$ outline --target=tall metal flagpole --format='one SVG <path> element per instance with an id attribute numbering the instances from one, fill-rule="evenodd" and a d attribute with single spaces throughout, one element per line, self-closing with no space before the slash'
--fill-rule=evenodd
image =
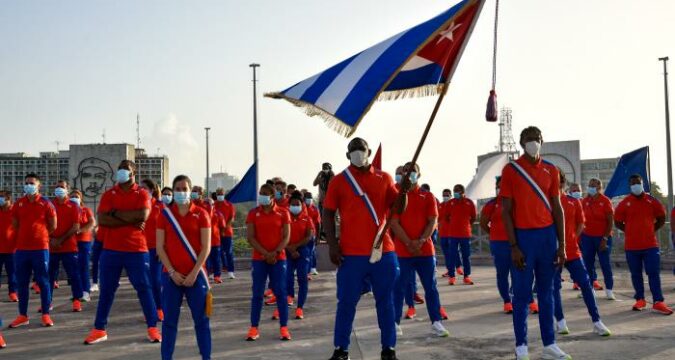
<path id="1" fill-rule="evenodd" d="M 663 62 L 664 72 L 664 81 L 665 103 L 665 111 L 666 133 L 667 156 L 668 186 L 668 212 L 673 208 L 673 191 L 672 168 L 671 148 L 670 131 L 669 103 L 668 84 L 668 80 L 667 63 L 670 57 L 663 57 L 658 59 Z"/>
<path id="2" fill-rule="evenodd" d="M 210 196 L 209 185 L 210 172 L 209 167 L 209 133 L 210 127 L 205 127 L 206 137 L 206 169 L 205 190 L 205 197 L 207 200 Z"/>
<path id="3" fill-rule="evenodd" d="M 257 87 L 256 70 L 261 64 L 253 63 L 249 65 L 253 71 L 253 120 L 254 142 L 254 163 L 256 167 L 256 192 L 259 187 L 259 173 L 260 165 L 258 161 L 258 142 L 257 119 Z"/>

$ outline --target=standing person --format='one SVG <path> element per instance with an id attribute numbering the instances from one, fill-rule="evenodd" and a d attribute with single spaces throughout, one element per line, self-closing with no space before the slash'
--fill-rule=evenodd
<path id="1" fill-rule="evenodd" d="M 166 206 L 171 205 L 173 202 L 173 191 L 172 189 L 168 187 L 164 187 L 161 191 L 161 199 L 162 203 Z"/>
<path id="2" fill-rule="evenodd" d="M 288 210 L 277 205 L 274 200 L 275 189 L 267 184 L 263 184 L 259 190 L 258 201 L 259 206 L 251 210 L 246 218 L 247 230 L 247 240 L 253 249 L 252 258 L 252 277 L 251 324 L 247 337 L 247 341 L 256 341 L 259 337 L 258 328 L 261 314 L 266 282 L 268 276 L 274 293 L 280 300 L 276 302 L 280 324 L 280 340 L 291 340 L 291 336 L 287 326 L 288 318 L 288 304 L 281 299 L 286 299 L 286 274 L 287 266 L 285 249 L 289 241 L 291 220 Z"/>
<path id="3" fill-rule="evenodd" d="M 304 195 L 304 199 L 308 214 L 313 223 L 314 229 L 310 242 L 307 244 L 309 252 L 309 275 L 319 275 L 317 270 L 316 253 L 316 248 L 319 238 L 321 223 L 321 216 L 320 212 L 318 208 L 313 202 L 313 194 L 307 191 Z"/>
<path id="4" fill-rule="evenodd" d="M 12 204 L 11 193 L 4 190 L 0 190 L 0 273 L 2 272 L 3 264 L 7 275 L 8 293 L 8 298 L 10 302 L 18 302 L 18 297 L 16 291 L 16 280 L 14 262 L 14 254 L 16 250 L 16 232 L 12 224 Z"/>
<path id="5" fill-rule="evenodd" d="M 603 183 L 598 179 L 594 178 L 589 180 L 587 191 L 588 195 L 582 200 L 583 208 L 586 219 L 583 232 L 580 241 L 580 245 L 584 261 L 595 290 L 602 290 L 603 288 L 597 280 L 597 274 L 595 268 L 595 259 L 597 254 L 602 271 L 605 283 L 605 289 L 606 295 L 609 300 L 615 300 L 616 298 L 612 291 L 613 287 L 613 277 L 610 258 L 612 245 L 612 230 L 614 226 L 613 211 L 611 200 L 602 193 Z"/>
<path id="6" fill-rule="evenodd" d="M 156 239 L 158 256 L 164 266 L 162 274 L 162 301 L 164 305 L 165 319 L 162 325 L 163 341 L 161 347 L 161 357 L 165 360 L 172 359 L 176 341 L 181 307 L 185 297 L 192 315 L 197 343 L 202 359 L 211 359 L 211 337 L 209 316 L 211 311 L 211 297 L 207 275 L 204 267 L 210 253 L 211 231 L 210 216 L 206 210 L 190 202 L 191 179 L 184 175 L 178 175 L 173 181 L 174 204 L 162 209 L 157 221 Z"/>
<path id="7" fill-rule="evenodd" d="M 566 360 L 572 358 L 556 345 L 555 340 L 553 305 L 553 278 L 557 275 L 556 266 L 561 267 L 565 260 L 565 237 L 564 216 L 560 200 L 559 174 L 555 166 L 541 158 L 540 149 L 543 142 L 541 131 L 536 127 L 531 126 L 524 129 L 520 135 L 520 145 L 526 151 L 518 159 L 505 166 L 502 172 L 499 196 L 502 200 L 502 216 L 510 246 L 513 265 L 511 271 L 513 282 L 513 321 L 516 344 L 515 354 L 518 360 L 529 360 L 527 336 L 527 305 L 531 297 L 533 281 L 535 278 L 540 311 L 539 316 L 540 331 L 544 347 L 542 359 Z"/>
<path id="8" fill-rule="evenodd" d="M 42 325 L 48 327 L 54 325 L 49 314 L 51 295 L 51 289 L 48 272 L 50 236 L 57 227 L 56 211 L 52 203 L 40 195 L 40 179 L 36 174 L 30 173 L 25 176 L 23 188 L 25 195 L 16 202 L 13 208 L 13 225 L 17 232 L 16 252 L 14 256 L 19 302 L 19 315 L 8 327 L 13 328 L 30 324 L 27 312 L 29 297 L 29 286 L 32 273 L 40 290 L 42 314 Z"/>
<path id="9" fill-rule="evenodd" d="M 330 360 L 342 360 L 349 359 L 348 351 L 353 322 L 365 279 L 369 277 L 375 299 L 382 344 L 381 360 L 397 360 L 394 348 L 396 344 L 395 311 L 393 301 L 393 290 L 399 270 L 394 244 L 388 233 L 382 234 L 382 257 L 380 261 L 370 264 L 369 259 L 379 227 L 384 223 L 387 212 L 393 207 L 392 212 L 400 215 L 405 209 L 407 198 L 406 193 L 411 187 L 409 179 L 402 182 L 402 193 L 400 197 L 393 180 L 389 174 L 376 169 L 369 163 L 368 159 L 372 152 L 365 140 L 360 138 L 353 138 L 348 145 L 346 155 L 351 164 L 343 173 L 336 175 L 330 183 L 324 201 L 323 224 L 330 249 L 330 260 L 338 267 L 337 276 L 337 309 L 335 319 L 334 342 L 335 350 Z M 335 217 L 338 211 L 340 215 L 340 238 L 339 242 L 336 234 Z"/>
<path id="10" fill-rule="evenodd" d="M 321 214 L 323 214 L 323 204 L 328 187 L 329 183 L 335 175 L 332 170 L 332 166 L 329 162 L 322 163 L 322 169 L 317 175 L 313 182 L 313 186 L 318 186 L 319 189 L 318 194 L 318 207 Z M 321 235 L 321 233 L 318 234 Z"/>
<path id="11" fill-rule="evenodd" d="M 87 346 L 107 340 L 106 325 L 123 269 L 137 293 L 146 320 L 148 340 L 153 343 L 161 343 L 161 336 L 156 326 L 157 320 L 157 310 L 152 293 L 149 270 L 149 258 L 146 240 L 143 230 L 150 213 L 152 205 L 150 194 L 140 188 L 135 182 L 136 164 L 129 160 L 123 160 L 119 165 L 116 174 L 117 184 L 103 194 L 97 211 L 100 225 L 107 227 L 100 261 L 101 275 L 100 293 L 94 328 L 84 342 Z"/>
<path id="12" fill-rule="evenodd" d="M 83 293 L 82 300 L 86 302 L 90 301 L 91 285 L 90 271 L 89 267 L 91 255 L 92 243 L 92 232 L 96 225 L 96 220 L 91 209 L 84 204 L 83 200 L 83 193 L 79 190 L 75 189 L 70 192 L 70 201 L 80 208 L 79 229 L 76 235 L 78 250 L 78 268 L 81 281 L 81 286 Z"/>
<path id="13" fill-rule="evenodd" d="M 405 165 L 404 171 L 410 174 L 410 181 L 413 187 L 408 193 L 408 202 L 406 210 L 402 214 L 393 216 L 391 227 L 394 237 L 394 241 L 400 269 L 400 275 L 394 288 L 394 300 L 397 335 L 402 336 L 400 321 L 404 295 L 409 288 L 411 280 L 418 273 L 425 291 L 427 309 L 431 323 L 432 334 L 439 337 L 448 337 L 449 333 L 442 324 L 441 305 L 435 277 L 436 264 L 435 251 L 431 236 L 436 226 L 438 215 L 438 210 L 436 201 L 431 193 L 421 191 L 417 183 L 421 174 L 419 166 L 409 163 Z"/>
<path id="14" fill-rule="evenodd" d="M 230 279 L 235 279 L 235 267 L 233 249 L 233 236 L 234 234 L 233 225 L 236 215 L 236 210 L 234 205 L 225 199 L 225 192 L 223 188 L 218 188 L 216 191 L 216 200 L 215 207 L 221 212 L 224 217 L 225 223 L 225 227 L 221 235 L 221 260 L 223 267 L 227 272 Z"/>
<path id="15" fill-rule="evenodd" d="M 449 214 L 450 208 L 450 202 L 452 199 L 452 190 L 448 189 L 443 189 L 442 196 L 443 200 L 439 205 L 438 234 L 442 251 L 444 256 L 444 260 L 446 271 L 442 276 L 446 278 L 450 277 L 450 267 L 453 263 L 454 260 L 456 274 L 463 275 L 464 273 L 461 266 L 461 259 L 458 251 L 451 261 L 450 242 L 450 218 Z"/>
<path id="16" fill-rule="evenodd" d="M 105 235 L 107 228 L 98 224 L 97 225 L 94 231 L 95 236 L 94 238 L 94 242 L 92 246 L 92 253 L 91 257 L 92 269 L 92 279 L 91 292 L 99 292 L 99 278 L 100 272 L 99 268 L 100 262 L 100 257 L 103 247 L 103 243 Z"/>
<path id="17" fill-rule="evenodd" d="M 161 263 L 157 253 L 156 244 L 157 222 L 165 205 L 160 200 L 159 186 L 152 180 L 146 178 L 141 181 L 139 187 L 150 195 L 151 203 L 151 209 L 148 218 L 145 223 L 144 232 L 148 249 L 149 263 L 149 278 L 153 297 L 157 310 L 157 317 L 159 321 L 163 321 L 164 315 L 161 296 Z"/>
<path id="18" fill-rule="evenodd" d="M 447 212 L 449 219 L 449 236 L 450 258 L 452 262 L 449 271 L 449 285 L 455 285 L 455 268 L 454 259 L 459 256 L 458 250 L 461 249 L 462 263 L 464 267 L 464 274 L 463 283 L 467 285 L 472 285 L 475 283 L 470 279 L 471 271 L 471 265 L 470 261 L 471 249 L 471 225 L 476 219 L 476 207 L 472 200 L 465 197 L 465 190 L 463 185 L 458 184 L 453 187 L 453 199 L 449 201 Z"/>
<path id="19" fill-rule="evenodd" d="M 591 282 L 582 260 L 578 242 L 579 237 L 583 229 L 584 219 L 583 207 L 578 197 L 580 197 L 580 186 L 574 183 L 570 185 L 569 194 L 565 194 L 564 189 L 566 182 L 566 178 L 564 173 L 558 168 L 560 176 L 561 204 L 564 212 L 565 224 L 565 233 L 566 257 L 565 266 L 570 273 L 573 281 L 578 285 L 582 293 L 584 301 L 593 324 L 593 332 L 601 336 L 610 336 L 611 332 L 600 319 L 599 313 Z M 565 320 L 563 311 L 561 295 L 561 267 L 554 279 L 554 312 L 557 323 L 558 334 L 569 335 L 569 329 Z"/>
<path id="20" fill-rule="evenodd" d="M 289 199 L 287 193 L 287 183 L 280 179 L 275 182 L 274 186 L 275 190 L 274 195 L 275 205 L 288 209 L 289 205 Z"/>
<path id="21" fill-rule="evenodd" d="M 307 245 L 311 240 L 314 230 L 313 222 L 304 208 L 302 201 L 302 194 L 298 191 L 291 193 L 289 204 L 289 211 L 291 215 L 290 234 L 289 242 L 286 247 L 287 271 L 286 286 L 289 306 L 292 305 L 295 293 L 294 289 L 295 275 L 297 272 L 298 291 L 297 306 L 295 314 L 295 319 L 304 319 L 304 314 L 303 309 L 307 298 L 308 290 L 309 250 Z"/>
<path id="22" fill-rule="evenodd" d="M 217 284 L 222 283 L 221 274 L 222 276 L 221 251 L 221 235 L 225 229 L 225 218 L 222 212 L 214 205 L 211 212 L 211 224 L 212 228 L 211 235 L 211 252 L 207 261 L 208 265 L 207 268 L 212 272 L 214 281 Z M 218 204 L 218 195 L 215 192 L 211 194 L 214 201 L 214 204 Z"/>
<path id="23" fill-rule="evenodd" d="M 61 263 L 62 264 L 70 280 L 72 299 L 72 312 L 82 312 L 80 300 L 83 296 L 82 283 L 79 271 L 78 251 L 76 235 L 79 231 L 80 227 L 80 211 L 78 206 L 69 200 L 68 182 L 63 179 L 57 182 L 54 192 L 55 196 L 53 203 L 57 216 L 57 226 L 54 232 L 50 236 L 49 282 L 52 286 L 50 301 L 50 311 L 52 307 L 53 287 L 58 278 Z"/>
<path id="24" fill-rule="evenodd" d="M 652 310 L 670 316 L 674 311 L 666 305 L 661 288 L 660 273 L 660 248 L 655 234 L 665 223 L 665 210 L 662 204 L 652 196 L 644 192 L 641 175 L 635 174 L 630 176 L 629 181 L 631 194 L 619 203 L 614 214 L 616 226 L 625 233 L 625 252 L 635 293 L 636 302 L 633 306 L 633 310 L 640 311 L 647 307 L 644 292 L 643 267 L 648 277 L 648 281 L 653 300 Z"/>

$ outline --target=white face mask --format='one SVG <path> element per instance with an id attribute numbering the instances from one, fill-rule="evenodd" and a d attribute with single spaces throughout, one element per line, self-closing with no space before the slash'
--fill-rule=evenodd
<path id="1" fill-rule="evenodd" d="M 536 157 L 538 156 L 540 151 L 541 145 L 542 144 L 537 141 L 530 141 L 525 144 L 525 149 L 526 153 L 532 157 Z"/>
<path id="2" fill-rule="evenodd" d="M 358 167 L 362 167 L 366 165 L 368 160 L 367 152 L 359 150 L 355 150 L 357 151 L 353 151 L 349 154 L 350 160 L 350 161 L 354 166 Z"/>

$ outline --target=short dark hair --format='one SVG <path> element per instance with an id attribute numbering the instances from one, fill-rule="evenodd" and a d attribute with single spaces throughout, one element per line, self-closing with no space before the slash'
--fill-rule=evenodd
<path id="1" fill-rule="evenodd" d="M 137 169 L 137 166 L 135 162 L 131 160 L 127 159 L 123 160 L 122 160 L 118 166 L 118 170 L 121 166 L 125 165 L 129 165 L 129 166 L 132 170 L 135 173 Z"/>
<path id="2" fill-rule="evenodd" d="M 37 181 L 41 181 L 40 177 L 35 173 L 28 173 L 24 178 L 24 179 L 33 178 L 37 180 Z"/>
<path id="3" fill-rule="evenodd" d="M 301 192 L 296 190 L 296 191 L 293 192 L 290 197 L 290 200 L 298 200 L 302 202 L 303 198 L 302 194 Z"/>
<path id="4" fill-rule="evenodd" d="M 297 186 L 294 184 L 289 184 L 288 183 L 287 188 L 292 188 L 290 187 L 297 189 Z"/>
<path id="5" fill-rule="evenodd" d="M 422 190 L 423 189 L 427 191 L 430 191 L 430 187 L 429 184 L 425 183 L 420 186 Z"/>
<path id="6" fill-rule="evenodd" d="M 308 191 L 309 192 L 305 192 L 304 197 L 306 199 L 312 199 L 313 197 L 312 193 Z"/>
<path id="7" fill-rule="evenodd" d="M 287 187 L 287 183 L 282 180 L 278 180 L 280 181 L 276 181 L 274 184 L 276 187 L 276 185 L 280 185 L 284 187 L 285 188 Z"/>
<path id="8" fill-rule="evenodd" d="M 159 191 L 159 186 L 152 179 L 146 178 L 141 181 L 146 187 L 148 187 L 153 198 L 155 198 L 159 197 L 160 192 Z"/>
<path id="9" fill-rule="evenodd" d="M 165 186 L 165 187 L 161 189 L 161 193 L 164 193 L 166 191 L 171 191 L 169 192 L 173 193 L 173 189 L 169 187 Z"/>
<path id="10" fill-rule="evenodd" d="M 266 180 L 265 184 L 272 186 L 274 185 L 274 181 L 270 179 L 269 179 L 267 180 Z"/>
<path id="11" fill-rule="evenodd" d="M 442 193 L 448 192 L 452 193 L 452 190 L 447 188 L 445 189 L 443 189 Z"/>
<path id="12" fill-rule="evenodd" d="M 461 184 L 457 184 L 452 188 L 456 187 L 460 188 L 462 192 L 465 192 L 465 187 Z"/>
<path id="13" fill-rule="evenodd" d="M 521 131 L 520 136 L 520 141 L 522 142 L 523 139 L 527 134 L 534 133 L 540 136 L 542 135 L 542 133 L 540 129 L 538 127 L 534 126 L 528 126 Z"/>
<path id="14" fill-rule="evenodd" d="M 260 190 L 264 190 L 263 189 L 267 190 L 273 194 L 274 194 L 275 190 L 273 186 L 267 183 L 260 185 Z"/>
<path id="15" fill-rule="evenodd" d="M 172 188 L 175 187 L 176 183 L 179 182 L 183 181 L 187 181 L 188 185 L 188 186 L 191 190 L 192 186 L 192 182 L 190 178 L 186 175 L 177 175 L 173 180 L 172 184 Z"/>
<path id="16" fill-rule="evenodd" d="M 216 201 L 217 199 L 217 194 L 216 192 L 212 192 L 211 195 L 212 200 Z"/>
<path id="17" fill-rule="evenodd" d="M 637 179 L 641 181 L 642 183 L 643 179 L 640 174 L 632 174 L 629 178 L 629 182 L 634 179 Z"/>

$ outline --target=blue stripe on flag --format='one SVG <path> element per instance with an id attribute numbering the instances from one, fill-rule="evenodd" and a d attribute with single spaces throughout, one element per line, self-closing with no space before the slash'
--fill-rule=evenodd
<path id="1" fill-rule="evenodd" d="M 419 79 L 428 79 L 430 84 L 436 81 L 440 83 L 445 79 L 441 79 L 442 71 L 442 67 L 435 63 L 434 63 L 412 70 L 400 72 L 384 91 L 393 91 L 415 87 L 419 83 Z"/>

